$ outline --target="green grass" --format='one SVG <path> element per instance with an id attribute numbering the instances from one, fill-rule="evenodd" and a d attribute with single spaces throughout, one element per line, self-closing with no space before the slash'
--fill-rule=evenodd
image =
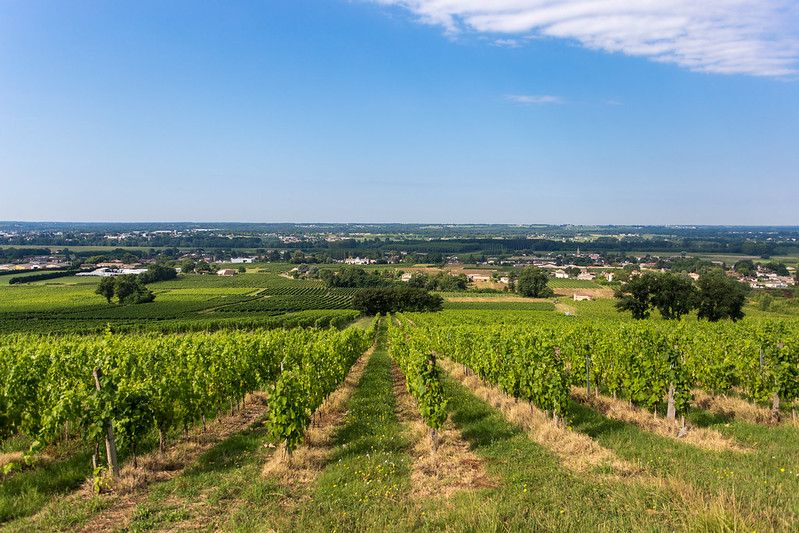
<path id="1" fill-rule="evenodd" d="M 585 407 L 573 405 L 572 427 L 589 435 L 602 445 L 628 461 L 643 465 L 650 476 L 677 480 L 692 487 L 694 493 L 709 505 L 713 513 L 706 517 L 694 514 L 686 525 L 690 530 L 705 529 L 709 524 L 711 530 L 722 530 L 735 524 L 747 530 L 791 530 L 796 526 L 799 510 L 799 452 L 795 447 L 799 432 L 796 426 L 764 427 L 716 418 L 699 410 L 693 410 L 689 417 L 689 424 L 707 426 L 754 450 L 750 453 L 704 450 L 676 439 L 662 437 L 643 431 L 632 425 L 609 419 Z"/>
<path id="2" fill-rule="evenodd" d="M 10 520 L 31 515 L 38 511 L 51 502 L 54 496 L 66 494 L 78 488 L 91 473 L 91 453 L 82 449 L 65 459 L 38 466 L 30 470 L 25 470 L 11 475 L 0 483 L 0 524 Z"/>
<path id="3" fill-rule="evenodd" d="M 443 309 L 448 310 L 483 310 L 512 311 L 538 311 L 545 312 L 554 311 L 555 307 L 553 303 L 536 301 L 527 302 L 513 301 L 499 301 L 487 299 L 484 301 L 460 302 L 445 301 L 443 305 Z"/>

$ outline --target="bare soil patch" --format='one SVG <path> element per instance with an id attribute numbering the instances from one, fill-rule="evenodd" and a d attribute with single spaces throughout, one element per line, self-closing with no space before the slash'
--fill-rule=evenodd
<path id="1" fill-rule="evenodd" d="M 401 370 L 392 361 L 392 376 L 394 393 L 397 399 L 397 415 L 400 422 L 407 427 L 412 436 L 414 460 L 411 475 L 411 497 L 416 499 L 433 498 L 447 499 L 459 492 L 497 486 L 496 482 L 487 476 L 481 459 L 473 453 L 459 431 L 449 419 L 438 432 L 438 448 L 434 454 L 429 429 L 424 422 L 412 397 L 407 391 L 405 378 Z"/>
<path id="2" fill-rule="evenodd" d="M 677 422 L 668 420 L 662 416 L 655 418 L 653 413 L 636 406 L 631 406 L 627 400 L 614 399 L 603 395 L 587 394 L 583 388 L 572 387 L 571 395 L 574 400 L 595 410 L 607 417 L 632 424 L 643 430 L 665 437 L 677 437 L 680 429 Z M 685 437 L 680 440 L 684 442 L 702 449 L 717 451 L 731 450 L 741 452 L 749 451 L 712 429 L 690 427 Z"/>
<path id="3" fill-rule="evenodd" d="M 586 472 L 605 464 L 612 469 L 614 477 L 629 477 L 642 473 L 639 467 L 616 456 L 614 452 L 601 446 L 587 435 L 558 427 L 540 410 L 525 402 L 521 402 L 482 380 L 472 373 L 466 376 L 462 367 L 448 360 L 442 359 L 441 366 L 475 395 L 502 412 L 506 419 L 527 431 L 529 437 L 557 455 L 563 465 L 574 472 Z"/>

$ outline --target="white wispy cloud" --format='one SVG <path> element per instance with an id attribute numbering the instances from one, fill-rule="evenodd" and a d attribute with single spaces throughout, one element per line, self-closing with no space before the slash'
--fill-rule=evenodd
<path id="1" fill-rule="evenodd" d="M 495 39 L 491 44 L 498 46 L 513 48 L 517 48 L 522 45 L 515 39 Z"/>
<path id="2" fill-rule="evenodd" d="M 560 104 L 565 102 L 560 96 L 544 95 L 507 95 L 505 99 L 515 102 L 525 104 Z"/>
<path id="3" fill-rule="evenodd" d="M 450 34 L 472 31 L 483 33 L 527 36 L 532 35 L 575 40 L 588 48 L 645 57 L 662 62 L 673 63 L 695 71 L 777 77 L 796 75 L 799 70 L 799 3 L 795 0 L 369 0 L 380 4 L 400 6 L 414 13 L 422 22 L 441 26 Z M 516 39 L 495 39 L 495 43 L 510 42 Z"/>

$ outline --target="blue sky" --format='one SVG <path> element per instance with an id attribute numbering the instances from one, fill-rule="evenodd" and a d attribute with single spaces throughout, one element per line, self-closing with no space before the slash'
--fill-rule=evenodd
<path id="1" fill-rule="evenodd" d="M 387 222 L 638 224 L 799 224 L 799 6 L 783 0 L 603 0 L 439 0 L 89 1 L 0 0 L 0 220 L 135 221 Z"/>

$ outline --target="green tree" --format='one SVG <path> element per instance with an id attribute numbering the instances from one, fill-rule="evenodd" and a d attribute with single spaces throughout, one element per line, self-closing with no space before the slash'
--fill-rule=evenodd
<path id="1" fill-rule="evenodd" d="M 548 274 L 543 269 L 532 266 L 524 268 L 519 276 L 516 284 L 518 293 L 525 297 L 544 298 L 554 296 L 554 291 L 547 284 L 549 279 Z"/>
<path id="2" fill-rule="evenodd" d="M 733 268 L 737 272 L 745 276 L 751 276 L 755 271 L 755 266 L 752 260 L 747 259 L 736 262 Z"/>
<path id="3" fill-rule="evenodd" d="M 114 278 L 114 293 L 120 303 L 144 303 L 152 301 L 155 295 L 145 287 L 137 275 L 123 275 Z"/>
<path id="4" fill-rule="evenodd" d="M 666 273 L 656 277 L 652 299 L 652 303 L 658 310 L 663 318 L 668 320 L 673 319 L 678 319 L 695 308 L 698 302 L 698 292 L 691 279 L 676 274 Z"/>
<path id="5" fill-rule="evenodd" d="M 709 321 L 716 321 L 727 318 L 735 321 L 743 318 L 744 314 L 742 310 L 748 287 L 727 276 L 721 269 L 715 269 L 699 278 L 699 306 L 698 316 Z"/>
<path id="6" fill-rule="evenodd" d="M 615 291 L 614 296 L 618 300 L 615 304 L 616 309 L 621 312 L 630 311 L 633 319 L 644 319 L 649 317 L 653 303 L 652 301 L 657 280 L 653 273 L 648 272 L 643 274 L 633 276 L 627 283 Z"/>
<path id="7" fill-rule="evenodd" d="M 115 281 L 113 277 L 109 276 L 101 279 L 95 290 L 95 293 L 101 295 L 107 299 L 108 303 L 111 303 L 111 300 L 114 295 L 115 291 Z"/>
<path id="8" fill-rule="evenodd" d="M 139 262 L 139 258 L 129 252 L 126 252 L 120 259 L 122 263 L 127 264 L 132 264 L 137 263 Z"/>
<path id="9" fill-rule="evenodd" d="M 789 276 L 789 272 L 784 264 L 780 262 L 769 262 L 763 266 L 764 269 L 773 272 L 779 276 Z"/>
<path id="10" fill-rule="evenodd" d="M 696 307 L 698 299 L 698 293 L 691 280 L 676 274 L 669 273 L 657 274 L 648 272 L 634 276 L 623 286 L 615 291 L 614 295 L 618 300 L 614 306 L 621 312 L 630 311 L 634 319 L 643 319 L 648 317 L 652 308 L 657 308 L 664 320 L 678 319 Z"/>
<path id="11" fill-rule="evenodd" d="M 413 273 L 408 283 L 408 287 L 417 288 L 424 289 L 427 285 L 429 276 L 422 272 L 416 272 Z"/>
<path id="12" fill-rule="evenodd" d="M 144 284 L 160 281 L 165 281 L 177 278 L 177 271 L 173 268 L 159 263 L 149 265 L 147 271 L 139 275 L 139 280 Z"/>

